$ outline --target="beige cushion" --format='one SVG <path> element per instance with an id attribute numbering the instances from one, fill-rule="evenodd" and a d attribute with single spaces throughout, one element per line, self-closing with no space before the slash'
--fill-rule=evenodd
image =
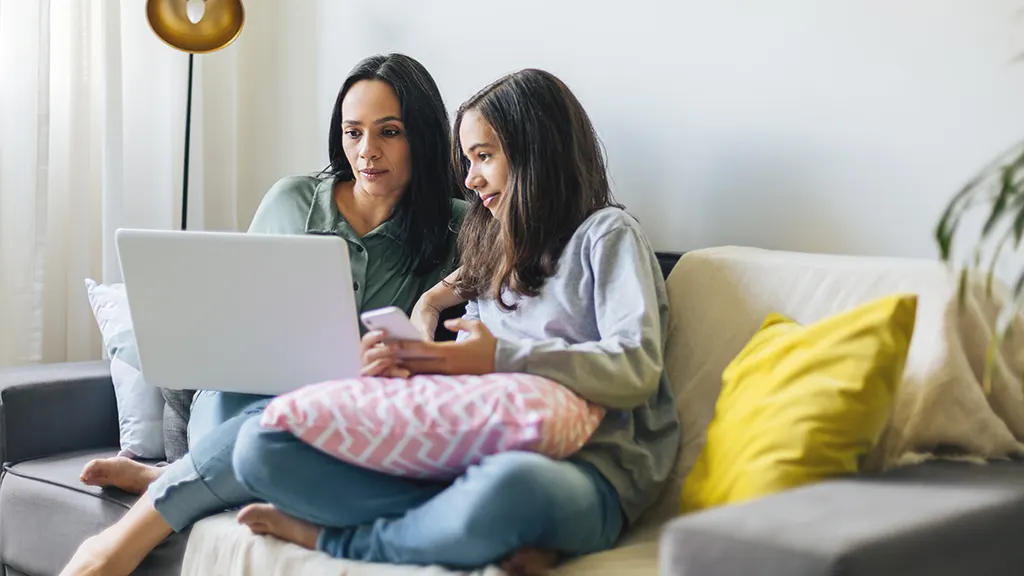
<path id="1" fill-rule="evenodd" d="M 720 377 L 726 365 L 739 352 L 769 312 L 779 312 L 807 324 L 897 291 L 919 295 L 917 322 L 902 384 L 889 428 L 871 461 L 876 468 L 886 468 L 930 456 L 931 449 L 942 442 L 963 446 L 969 454 L 987 459 L 1021 453 L 1019 438 L 1024 438 L 1024 405 L 1019 376 L 1024 370 L 1024 350 L 1010 342 L 999 352 L 999 369 L 992 394 L 987 397 L 979 384 L 988 328 L 995 319 L 996 306 L 982 299 L 977 289 L 968 296 L 967 314 L 957 314 L 957 275 L 937 261 L 886 258 L 830 256 L 729 247 L 695 251 L 684 256 L 668 279 L 672 318 L 667 366 L 677 393 L 684 433 L 679 477 L 689 471 L 701 450 L 720 387 Z"/>

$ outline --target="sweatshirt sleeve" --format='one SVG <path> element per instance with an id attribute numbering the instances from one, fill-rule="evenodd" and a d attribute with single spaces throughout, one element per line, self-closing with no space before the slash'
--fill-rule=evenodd
<path id="1" fill-rule="evenodd" d="M 476 320 L 480 320 L 479 306 L 475 300 L 470 300 L 466 302 L 465 312 L 461 319 L 471 321 Z M 462 341 L 469 336 L 469 332 L 461 331 L 457 335 L 457 341 Z"/>
<path id="2" fill-rule="evenodd" d="M 521 372 L 546 377 L 564 385 L 590 401 L 613 409 L 631 409 L 647 401 L 657 390 L 663 368 L 663 340 L 660 308 L 668 304 L 662 289 L 660 293 L 655 280 L 661 273 L 654 269 L 650 247 L 638 231 L 631 227 L 621 227 L 609 231 L 592 245 L 590 257 L 594 288 L 593 303 L 600 340 L 571 344 L 562 339 L 518 340 L 499 339 L 496 352 L 496 369 L 500 372 Z"/>

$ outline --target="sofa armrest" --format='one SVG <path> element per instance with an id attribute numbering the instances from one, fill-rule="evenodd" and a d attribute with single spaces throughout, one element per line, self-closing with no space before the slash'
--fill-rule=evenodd
<path id="1" fill-rule="evenodd" d="M 120 445 L 117 406 L 108 363 L 103 361 L 34 365 L 0 370 L 0 462 L 11 463 L 74 451 L 110 447 L 115 449 Z"/>
<path id="2" fill-rule="evenodd" d="M 779 576 L 895 576 L 909 574 L 947 575 L 978 574 L 996 576 L 1024 574 L 1024 549 L 1018 541 L 1024 530 L 1024 462 L 999 462 L 983 465 L 948 462 L 932 462 L 877 475 L 831 481 L 788 491 L 745 503 L 687 515 L 667 525 L 662 535 L 660 551 L 661 574 L 668 576 L 738 575 Z"/>

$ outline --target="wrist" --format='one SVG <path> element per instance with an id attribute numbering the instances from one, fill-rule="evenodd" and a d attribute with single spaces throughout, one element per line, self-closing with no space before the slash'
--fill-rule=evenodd
<path id="1" fill-rule="evenodd" d="M 454 295 L 453 291 L 442 283 L 439 283 L 424 293 L 421 299 L 423 305 L 434 311 L 439 312 L 456 305 L 462 300 Z"/>

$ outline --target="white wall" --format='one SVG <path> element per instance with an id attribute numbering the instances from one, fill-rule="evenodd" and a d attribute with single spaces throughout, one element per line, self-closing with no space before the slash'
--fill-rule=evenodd
<path id="1" fill-rule="evenodd" d="M 265 189 L 282 174 L 314 171 L 326 164 L 326 138 L 331 104 L 346 73 L 363 55 L 400 50 L 422 61 L 437 79 L 450 110 L 498 75 L 523 67 L 542 67 L 562 77 L 584 102 L 606 144 L 617 197 L 642 220 L 655 248 L 680 250 L 724 244 L 843 253 L 933 256 L 932 228 L 953 191 L 990 157 L 1024 135 L 1024 63 L 1012 67 L 1009 60 L 1024 49 L 1024 21 L 1019 0 L 683 0 L 474 2 L 409 0 L 362 3 L 321 0 L 314 2 L 248 1 L 246 29 L 234 46 L 207 59 L 240 59 L 239 154 L 239 224 L 245 227 Z"/>

